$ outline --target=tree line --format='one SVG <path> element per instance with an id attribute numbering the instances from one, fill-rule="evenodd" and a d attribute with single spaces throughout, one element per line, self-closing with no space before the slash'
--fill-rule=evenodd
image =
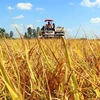
<path id="1" fill-rule="evenodd" d="M 4 38 L 2 37 L 9 38 L 13 38 L 13 33 L 14 35 L 13 31 L 9 31 L 11 32 L 9 33 L 8 34 L 4 28 L 0 28 L 0 38 Z"/>
<path id="2" fill-rule="evenodd" d="M 25 31 L 24 38 L 38 38 L 39 36 L 40 27 L 37 27 L 37 29 L 32 29 L 30 26 L 29 28 L 28 26 L 27 31 L 26 33 Z"/>
<path id="3" fill-rule="evenodd" d="M 38 38 L 39 36 L 40 27 L 35 28 L 37 29 L 31 29 L 33 28 L 29 27 L 27 28 L 27 32 L 25 32 L 25 35 L 24 33 L 23 38 L 29 39 L 32 38 Z M 8 34 L 4 28 L 0 28 L 0 38 L 4 38 L 2 37 L 9 38 L 13 38 L 14 33 L 12 32 L 14 31 L 10 31 L 10 34 L 9 32 Z"/>

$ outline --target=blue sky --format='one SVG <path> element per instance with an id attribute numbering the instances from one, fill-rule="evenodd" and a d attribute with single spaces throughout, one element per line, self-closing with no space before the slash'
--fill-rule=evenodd
<path id="1" fill-rule="evenodd" d="M 54 20 L 56 26 L 63 26 L 67 30 L 67 34 L 66 36 L 70 37 L 74 37 L 79 27 L 81 26 L 80 30 L 78 33 L 77 37 L 84 37 L 83 31 L 84 29 L 88 37 L 93 37 L 92 30 L 99 38 L 100 36 L 100 0 L 1 0 L 0 5 L 0 26 L 1 28 L 5 28 L 7 33 L 8 33 L 11 31 L 15 32 L 14 33 L 14 36 L 18 36 L 18 34 L 13 26 L 14 23 L 16 26 L 23 35 L 29 26 L 37 28 L 35 27 L 39 26 L 40 28 L 45 24 L 44 20 L 48 18 L 50 18 Z"/>

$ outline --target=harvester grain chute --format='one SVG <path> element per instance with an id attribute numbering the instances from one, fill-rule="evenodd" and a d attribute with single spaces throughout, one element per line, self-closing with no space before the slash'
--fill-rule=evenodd
<path id="1" fill-rule="evenodd" d="M 44 26 L 42 27 L 40 33 L 40 37 L 43 38 L 41 37 L 46 38 L 56 38 L 65 37 L 65 32 L 64 27 L 59 26 L 57 27 L 56 28 L 54 23 L 52 22 L 55 22 L 51 19 L 47 19 L 43 21 L 48 23 L 44 25 L 46 26 Z"/>

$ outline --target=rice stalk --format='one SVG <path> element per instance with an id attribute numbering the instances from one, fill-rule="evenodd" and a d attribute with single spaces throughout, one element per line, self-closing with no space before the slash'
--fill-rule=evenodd
<path id="1" fill-rule="evenodd" d="M 67 81 L 68 77 L 67 79 L 68 73 L 68 72 L 72 70 L 71 58 L 70 57 L 68 49 L 66 46 L 65 40 L 62 38 L 63 46 L 64 44 L 66 58 L 68 64 L 69 65 L 65 67 L 65 71 L 64 82 L 64 88 L 65 86 L 65 85 Z M 77 90 L 78 86 L 78 85 L 77 81 L 75 77 L 75 73 L 73 71 L 71 78 L 71 85 L 73 92 L 75 100 L 79 100 L 79 94 Z M 68 67 L 68 68 L 67 69 L 67 67 Z M 69 69 L 69 70 L 68 71 L 68 69 Z"/>

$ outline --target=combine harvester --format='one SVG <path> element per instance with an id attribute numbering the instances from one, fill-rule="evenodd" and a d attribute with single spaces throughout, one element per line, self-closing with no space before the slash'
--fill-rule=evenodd
<path id="1" fill-rule="evenodd" d="M 54 23 L 52 22 L 55 22 L 51 19 L 47 19 L 43 21 L 48 23 L 44 25 L 46 26 L 44 26 L 42 27 L 40 33 L 39 32 L 40 38 L 59 38 L 63 37 L 64 39 L 65 35 L 65 32 L 64 27 L 59 26 L 57 27 L 56 28 Z"/>

